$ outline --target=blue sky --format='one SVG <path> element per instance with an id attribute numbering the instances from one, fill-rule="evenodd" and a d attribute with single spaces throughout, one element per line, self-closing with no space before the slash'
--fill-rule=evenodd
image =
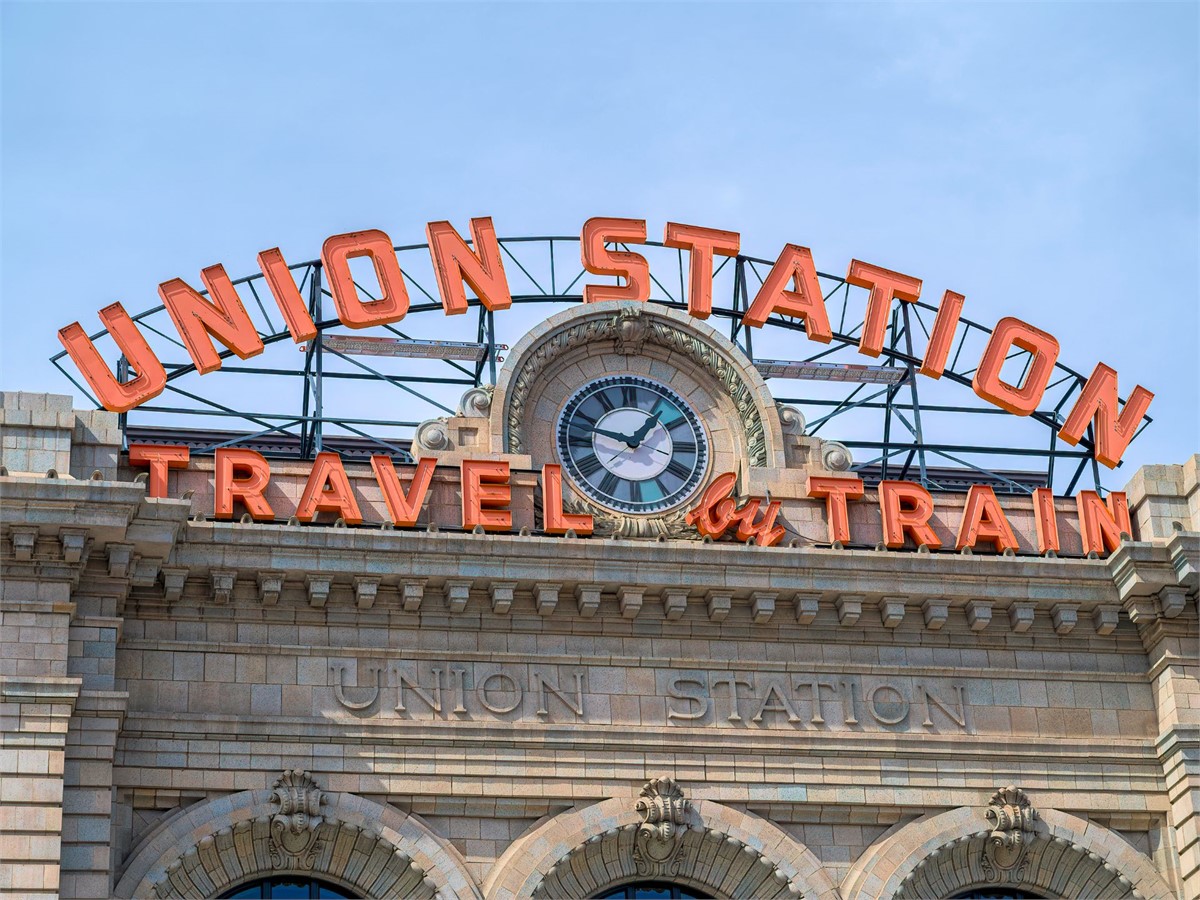
<path id="1" fill-rule="evenodd" d="M 278 244 L 291 261 L 312 258 L 328 234 L 379 226 L 400 243 L 421 242 L 426 220 L 492 215 L 500 234 L 574 234 L 589 215 L 643 216 L 658 235 L 667 219 L 740 231 L 744 252 L 772 258 L 786 241 L 809 245 L 821 269 L 839 273 L 855 257 L 922 277 L 932 302 L 948 287 L 967 295 L 967 315 L 986 324 L 1014 314 L 1059 337 L 1063 362 L 1087 373 L 1101 359 L 1119 371 L 1123 395 L 1137 382 L 1156 392 L 1154 427 L 1131 448 L 1123 474 L 1145 462 L 1180 462 L 1200 448 L 1198 229 L 1199 7 L 1194 3 L 918 4 L 350 4 L 2 3 L 3 226 L 0 289 L 0 388 L 70 392 L 71 386 L 45 360 L 60 349 L 54 332 L 77 318 L 94 330 L 96 309 L 119 298 L 133 311 L 157 305 L 156 284 L 220 261 L 236 276 L 253 272 L 255 252 Z"/>

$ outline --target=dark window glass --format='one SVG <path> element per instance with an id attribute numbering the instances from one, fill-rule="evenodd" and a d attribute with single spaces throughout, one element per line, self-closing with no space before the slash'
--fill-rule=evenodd
<path id="1" fill-rule="evenodd" d="M 273 900 L 310 900 L 310 884 L 306 879 L 286 876 L 272 880 L 269 897 Z M 315 882 L 311 887 L 316 888 Z"/>
<path id="2" fill-rule="evenodd" d="M 356 895 L 330 883 L 301 876 L 273 876 L 236 887 L 220 896 L 232 900 L 343 900 L 347 898 L 354 899 Z"/>
<path id="3" fill-rule="evenodd" d="M 1031 900 L 1043 900 L 1043 896 L 1021 888 L 994 888 L 982 887 L 968 890 L 955 895 L 951 900 Z"/>
<path id="4" fill-rule="evenodd" d="M 692 889 L 663 882 L 637 882 L 610 889 L 596 896 L 596 900 L 708 900 L 708 896 Z"/>

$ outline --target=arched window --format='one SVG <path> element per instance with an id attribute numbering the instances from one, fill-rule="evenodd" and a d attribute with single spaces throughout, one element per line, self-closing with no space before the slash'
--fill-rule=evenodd
<path id="1" fill-rule="evenodd" d="M 956 894 L 951 900 L 1029 900 L 1045 900 L 1041 895 L 1020 888 L 998 887 L 978 887 Z"/>
<path id="2" fill-rule="evenodd" d="M 231 889 L 222 894 L 220 898 L 234 898 L 234 900 L 335 900 L 335 898 L 353 898 L 357 896 L 346 889 L 318 879 L 304 876 L 278 875 L 249 882 Z"/>
<path id="3" fill-rule="evenodd" d="M 596 900 L 708 900 L 708 896 L 692 889 L 664 882 L 642 881 L 608 889 L 596 896 Z"/>

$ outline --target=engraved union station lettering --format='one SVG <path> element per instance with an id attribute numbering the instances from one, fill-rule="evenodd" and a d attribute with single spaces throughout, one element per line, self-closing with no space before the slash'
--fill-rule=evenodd
<path id="1" fill-rule="evenodd" d="M 669 681 L 667 719 L 673 725 L 846 730 L 895 730 L 971 732 L 962 684 L 932 684 L 920 681 L 891 683 L 883 680 L 810 674 L 760 674 L 729 672 L 676 675 Z"/>
<path id="2" fill-rule="evenodd" d="M 656 699 L 665 700 L 665 725 L 681 727 L 824 730 L 875 730 L 972 733 L 963 684 L 956 683 L 805 673 L 708 672 L 658 673 Z M 564 670 L 516 667 L 475 667 L 469 662 L 445 661 L 419 665 L 378 660 L 330 662 L 332 693 L 339 707 L 358 715 L 429 721 L 439 719 L 449 721 L 495 719 L 586 724 L 640 724 L 638 717 L 622 711 L 604 691 L 606 668 L 590 679 L 586 668 Z"/>
<path id="3" fill-rule="evenodd" d="M 362 660 L 357 663 L 330 662 L 332 694 L 341 708 L 360 714 L 417 719 L 468 720 L 482 718 L 527 718 L 537 721 L 585 721 L 584 672 L 579 670 L 563 674 L 533 668 L 526 677 L 521 667 L 476 671 L 470 665 L 451 661 L 418 668 L 392 662 Z M 348 671 L 355 668 L 360 672 L 356 685 Z"/>

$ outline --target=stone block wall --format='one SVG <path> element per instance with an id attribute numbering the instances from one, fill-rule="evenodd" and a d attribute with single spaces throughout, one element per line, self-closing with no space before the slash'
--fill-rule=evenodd
<path id="1" fill-rule="evenodd" d="M 105 481 L 115 479 L 121 442 L 117 416 L 100 410 L 73 410 L 70 396 L 7 391 L 0 394 L 0 464 L 10 472 L 43 475 L 50 470 L 77 478 L 89 478 L 98 470 Z"/>
<path id="2" fill-rule="evenodd" d="M 1088 884 L 1111 887 L 1117 875 L 1082 860 L 1102 859 L 1147 898 L 1200 897 L 1200 674 L 1196 596 L 1200 551 L 1195 464 L 1144 468 L 1128 489 L 1137 533 L 1107 560 L 1054 559 L 541 537 L 195 521 L 190 500 L 151 500 L 119 460 L 114 416 L 49 409 L 53 401 L 7 393 L 1 432 L 8 475 L 0 478 L 0 858 L 0 896 L 141 896 L 218 883 L 221 869 L 270 859 L 274 787 L 284 771 L 306 770 L 323 819 L 316 864 L 388 877 L 420 896 L 503 897 L 511 885 L 600 883 L 607 864 L 632 869 L 640 792 L 650 780 L 671 777 L 689 799 L 687 853 L 737 886 L 837 900 L 895 894 L 928 874 L 917 864 L 945 845 L 968 866 L 996 790 L 1018 784 L 1043 814 L 1039 839 L 1076 852 Z M 1038 843 L 1038 872 L 1056 873 Z M 185 478 L 210 478 L 203 465 Z"/>

